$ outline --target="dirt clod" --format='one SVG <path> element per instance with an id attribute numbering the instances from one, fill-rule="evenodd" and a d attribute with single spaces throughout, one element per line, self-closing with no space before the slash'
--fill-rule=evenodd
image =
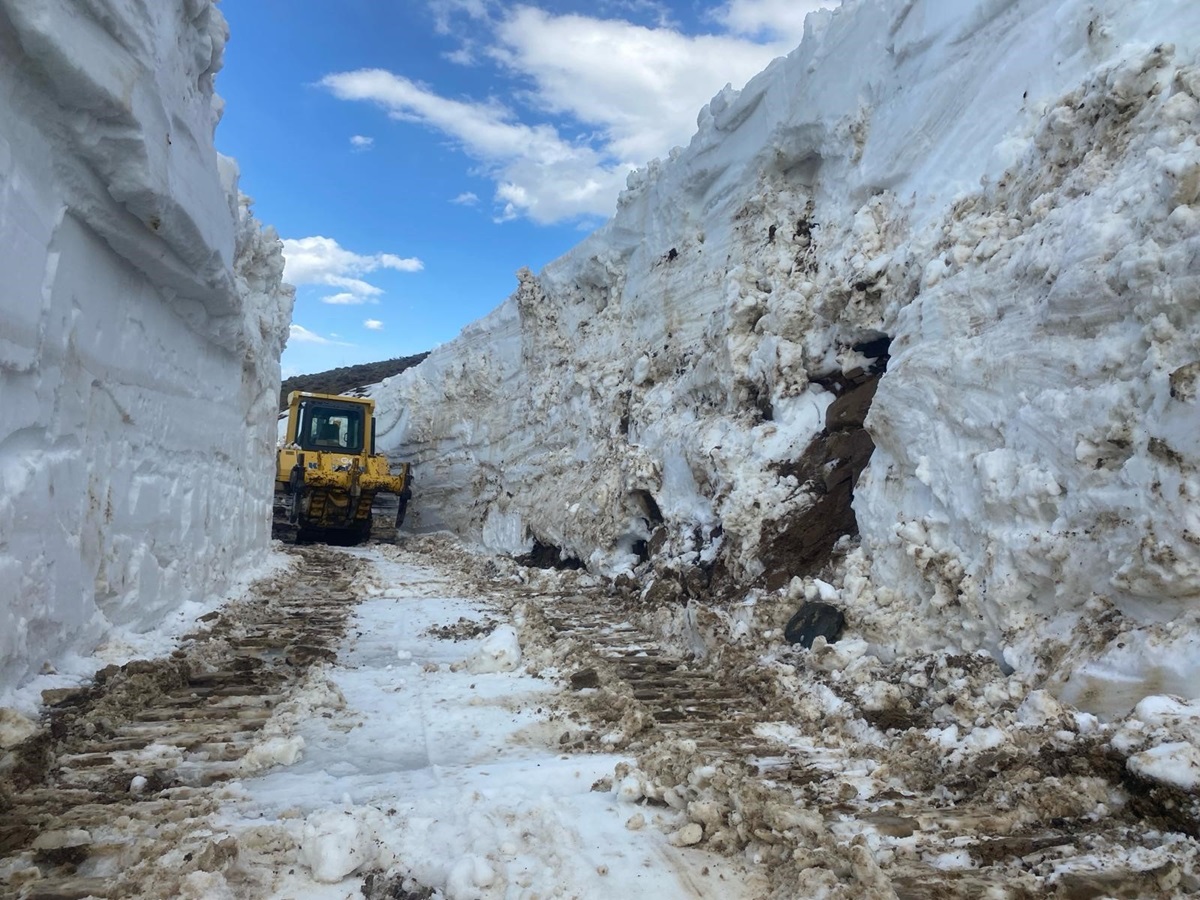
<path id="1" fill-rule="evenodd" d="M 595 669 L 590 667 L 574 673 L 570 677 L 570 683 L 573 690 L 593 689 L 600 687 L 600 681 L 599 676 Z"/>

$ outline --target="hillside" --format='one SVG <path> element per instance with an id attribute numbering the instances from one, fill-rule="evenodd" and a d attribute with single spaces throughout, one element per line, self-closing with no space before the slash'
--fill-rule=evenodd
<path id="1" fill-rule="evenodd" d="M 294 390 L 339 394 L 357 393 L 367 386 L 381 383 L 384 379 L 397 375 L 418 364 L 429 356 L 427 352 L 405 357 L 332 369 L 324 372 L 290 377 L 282 381 L 279 397 L 279 410 L 286 408 L 288 394 Z"/>

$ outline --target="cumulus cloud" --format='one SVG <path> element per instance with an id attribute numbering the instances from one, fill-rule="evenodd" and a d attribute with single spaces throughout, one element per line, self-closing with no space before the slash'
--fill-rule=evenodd
<path id="1" fill-rule="evenodd" d="M 374 137 L 359 135 L 353 135 L 350 139 L 351 146 L 357 151 L 363 151 L 371 148 L 374 142 Z"/>
<path id="2" fill-rule="evenodd" d="M 320 83 L 340 99 L 375 102 L 395 120 L 416 123 L 450 137 L 495 183 L 496 218 L 500 221 L 522 216 L 543 224 L 611 214 L 629 171 L 691 139 L 698 110 L 729 81 L 739 87 L 777 56 L 791 51 L 801 38 L 804 16 L 815 8 L 835 5 L 841 0 L 727 0 L 710 15 L 721 34 L 686 35 L 670 22 L 667 7 L 654 0 L 605 0 L 596 15 L 555 14 L 530 4 L 502 4 L 489 0 L 428 0 L 437 32 L 458 37 L 461 49 L 450 55 L 461 63 L 493 62 L 515 83 L 506 101 L 452 97 L 394 72 L 374 68 L 329 74 Z M 601 15 L 637 15 L 650 26 Z"/>
<path id="3" fill-rule="evenodd" d="M 451 63 L 462 66 L 473 66 L 477 64 L 478 60 L 474 43 L 470 41 L 465 41 L 459 48 L 442 54 L 442 57 Z"/>
<path id="4" fill-rule="evenodd" d="M 419 258 L 402 258 L 394 254 L 384 253 L 361 255 L 341 247 L 336 240 L 321 236 L 315 236 L 298 239 L 283 239 L 285 262 L 284 280 L 294 285 L 323 285 L 339 288 L 341 292 L 324 298 L 324 302 L 336 304 L 363 302 L 382 294 L 383 290 L 359 277 L 383 269 L 405 272 L 419 272 L 425 267 Z M 347 294 L 358 299 L 354 301 L 347 299 Z"/>
<path id="5" fill-rule="evenodd" d="M 330 305 L 359 305 L 369 302 L 377 302 L 376 295 L 372 295 L 361 293 L 353 293 L 348 291 L 326 296 L 321 298 L 321 302 Z M 365 285 L 373 291 L 379 290 L 369 285 Z"/>
<path id="6" fill-rule="evenodd" d="M 383 322 L 376 319 L 366 319 L 362 325 L 369 330 L 378 331 L 383 329 Z"/>
<path id="7" fill-rule="evenodd" d="M 640 164 L 690 140 L 698 111 L 727 81 L 739 86 L 763 69 L 771 59 L 791 49 L 787 43 L 760 44 L 740 37 L 704 35 L 690 37 L 668 28 L 649 28 L 618 20 L 602 20 L 580 15 L 552 15 L 534 7 L 519 7 L 499 25 L 493 56 L 514 72 L 534 80 L 534 99 L 543 109 L 600 129 L 609 155 Z"/>
<path id="8" fill-rule="evenodd" d="M 473 19 L 486 19 L 488 15 L 488 0 L 430 0 L 429 7 L 434 16 L 435 28 L 439 34 L 447 35 L 454 32 L 453 21 L 456 15 L 464 14 Z"/>
<path id="9" fill-rule="evenodd" d="M 338 346 L 350 346 L 350 345 L 320 335 L 298 324 L 294 323 L 290 325 L 289 334 L 289 342 L 294 343 L 308 343 L 321 345 Z"/>
<path id="10" fill-rule="evenodd" d="M 658 0 L 600 0 L 597 11 L 607 17 L 637 15 L 649 18 L 661 26 L 669 26 L 672 21 L 672 14 L 668 5 Z"/>
<path id="11" fill-rule="evenodd" d="M 383 290 L 361 279 L 343 276 L 331 275 L 325 275 L 319 283 L 342 288 L 346 291 L 358 296 L 366 298 L 375 298 L 384 294 Z"/>
<path id="12" fill-rule="evenodd" d="M 479 198 L 474 192 L 465 192 L 460 194 L 449 202 L 459 205 L 473 206 L 478 204 Z"/>
<path id="13" fill-rule="evenodd" d="M 737 34 L 752 36 L 763 34 L 797 44 L 802 37 L 804 19 L 809 13 L 822 8 L 829 8 L 839 5 L 839 0 L 761 0 L 731 0 L 717 13 L 717 18 L 731 31 Z"/>
<path id="14" fill-rule="evenodd" d="M 551 223 L 583 213 L 609 213 L 631 165 L 606 161 L 601 153 L 587 145 L 568 142 L 549 124 L 528 125 L 518 120 L 513 112 L 497 102 L 470 102 L 443 97 L 404 77 L 379 69 L 367 69 L 326 76 L 321 83 L 341 99 L 375 101 L 395 119 L 423 124 L 454 138 L 466 153 L 481 163 L 501 187 L 508 184 L 521 190 L 509 191 L 503 206 L 502 219 L 525 215 L 537 222 Z"/>

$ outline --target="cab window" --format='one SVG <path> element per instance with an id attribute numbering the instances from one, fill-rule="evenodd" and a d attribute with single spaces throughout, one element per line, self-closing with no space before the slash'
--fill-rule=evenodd
<path id="1" fill-rule="evenodd" d="M 359 409 L 306 404 L 301 414 L 301 424 L 297 438 L 301 448 L 320 451 L 358 453 L 363 449 L 363 412 Z"/>

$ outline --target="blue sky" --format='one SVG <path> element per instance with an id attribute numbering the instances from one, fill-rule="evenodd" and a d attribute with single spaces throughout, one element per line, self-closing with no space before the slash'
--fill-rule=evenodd
<path id="1" fill-rule="evenodd" d="M 524 265 L 538 271 L 610 216 L 628 171 L 690 140 L 698 110 L 728 81 L 739 87 L 772 59 L 799 44 L 804 14 L 833 0 L 729 0 L 722 2 L 611 0 L 506 3 L 476 0 L 223 0 L 231 35 L 217 89 L 227 103 L 216 146 L 240 162 L 243 190 L 255 200 L 255 214 L 284 238 L 288 279 L 298 287 L 291 339 L 283 359 L 285 376 L 420 352 L 452 338 L 467 324 L 498 306 L 516 287 L 515 272 Z"/>

